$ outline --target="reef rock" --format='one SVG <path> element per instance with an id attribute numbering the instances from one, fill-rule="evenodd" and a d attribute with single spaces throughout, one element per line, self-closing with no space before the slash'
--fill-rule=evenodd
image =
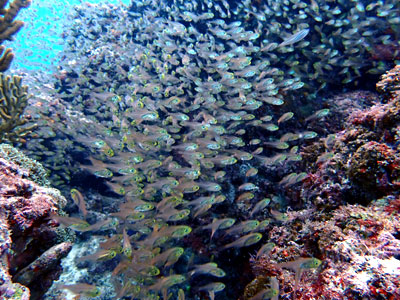
<path id="1" fill-rule="evenodd" d="M 45 292 L 60 270 L 58 266 L 60 259 L 68 253 L 72 243 L 59 241 L 59 234 L 51 224 L 48 218 L 49 214 L 57 212 L 66 205 L 66 200 L 57 190 L 40 185 L 29 179 L 31 170 L 22 164 L 20 165 L 0 157 L 0 299 L 37 299 Z M 24 155 L 19 152 L 20 157 Z"/>

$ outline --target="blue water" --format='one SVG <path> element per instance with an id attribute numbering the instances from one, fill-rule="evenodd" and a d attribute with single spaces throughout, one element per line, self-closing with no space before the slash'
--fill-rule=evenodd
<path id="1" fill-rule="evenodd" d="M 64 45 L 64 41 L 61 35 L 64 29 L 68 24 L 67 17 L 70 13 L 73 6 L 86 3 L 97 4 L 109 4 L 120 5 L 120 3 L 128 5 L 132 0 L 89 0 L 85 1 L 79 0 L 54 0 L 50 1 L 34 0 L 32 4 L 28 9 L 22 9 L 16 19 L 25 21 L 25 25 L 14 37 L 14 41 L 4 43 L 7 47 L 11 47 L 14 50 L 15 58 L 11 66 L 11 70 L 38 70 L 47 72 L 51 72 L 56 67 L 59 60 L 60 53 L 63 49 Z"/>

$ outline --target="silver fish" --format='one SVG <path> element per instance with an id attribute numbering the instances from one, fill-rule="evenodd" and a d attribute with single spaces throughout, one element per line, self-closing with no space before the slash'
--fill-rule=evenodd
<path id="1" fill-rule="evenodd" d="M 279 43 L 278 47 L 282 47 L 294 44 L 295 43 L 300 41 L 305 38 L 308 34 L 310 30 L 308 29 L 304 29 L 290 36 L 286 39 L 280 44 Z"/>

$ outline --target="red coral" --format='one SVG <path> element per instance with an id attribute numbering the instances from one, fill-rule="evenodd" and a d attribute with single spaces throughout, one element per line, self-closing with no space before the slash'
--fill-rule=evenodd
<path id="1" fill-rule="evenodd" d="M 45 293 L 43 287 L 47 281 L 38 275 L 40 273 L 48 276 L 55 272 L 55 268 L 54 264 L 50 266 L 37 260 L 42 254 L 46 250 L 55 244 L 57 236 L 56 229 L 48 227 L 46 218 L 51 211 L 56 212 L 65 199 L 60 195 L 56 194 L 54 190 L 43 187 L 23 177 L 27 177 L 27 173 L 16 165 L 1 158 L 0 160 L 0 240 L 5 242 L 0 243 L 0 273 L 3 274 L 3 285 L 0 285 L 0 296 L 3 292 L 16 289 L 17 287 L 11 283 L 11 275 L 13 275 L 32 262 L 36 262 L 35 269 L 40 268 L 40 272 L 36 272 L 35 280 L 42 280 L 40 285 L 37 286 L 39 293 Z M 37 282 L 32 281 L 32 285 L 36 285 Z"/>

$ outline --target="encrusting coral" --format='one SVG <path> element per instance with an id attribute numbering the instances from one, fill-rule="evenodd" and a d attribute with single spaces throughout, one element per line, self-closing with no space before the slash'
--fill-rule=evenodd
<path id="1" fill-rule="evenodd" d="M 22 85 L 20 76 L 4 76 L 4 74 L 0 74 L 0 141 L 8 140 L 14 142 L 24 142 L 24 137 L 27 136 L 36 125 L 34 124 L 28 126 L 20 127 L 24 125 L 29 121 L 26 117 L 22 117 L 24 111 L 28 103 L 29 96 L 27 91 L 28 87 Z"/>
<path id="2" fill-rule="evenodd" d="M 382 76 L 382 80 L 377 84 L 377 90 L 380 92 L 385 95 L 392 95 L 393 97 L 397 95 L 400 95 L 400 65 L 397 65 L 391 70 Z"/>
<path id="3" fill-rule="evenodd" d="M 30 158 L 10 145 L 6 144 L 0 144 L 0 158 L 4 159 L 13 163 L 20 167 L 21 169 L 26 170 L 27 176 L 23 178 L 30 180 L 41 186 L 48 187 L 51 185 L 47 177 L 48 173 L 44 167 L 37 161 Z"/>
<path id="4" fill-rule="evenodd" d="M 36 172 L 37 177 L 41 174 L 42 178 L 37 178 L 37 182 L 31 181 L 31 175 L 37 170 L 45 170 L 38 162 L 35 167 L 22 153 L 11 147 L 7 152 L 10 153 L 9 157 L 0 154 L 0 176 L 0 283 L 0 299 L 38 299 L 58 276 L 61 271 L 58 263 L 71 249 L 72 243 L 61 240 L 60 231 L 53 226 L 48 218 L 50 213 L 59 212 L 66 204 L 66 200 L 58 190 L 38 184 L 47 181 L 46 172 Z"/>
<path id="5" fill-rule="evenodd" d="M 394 92 L 400 88 L 394 74 L 400 69 L 396 66 L 385 75 L 377 85 L 378 92 L 386 93 L 393 92 L 385 104 L 372 97 L 359 92 L 334 97 L 335 101 L 341 99 L 342 111 L 345 104 L 344 99 L 358 101 L 356 106 L 353 102 L 350 111 L 332 143 L 326 138 L 302 149 L 306 169 L 312 170 L 301 186 L 301 198 L 307 205 L 307 209 L 288 211 L 281 225 L 276 225 L 268 232 L 267 245 L 271 245 L 264 254 L 251 257 L 250 261 L 255 278 L 247 285 L 242 299 L 249 299 L 265 287 L 265 283 L 274 278 L 280 282 L 280 299 L 399 299 L 400 295 L 398 274 L 400 267 L 398 258 L 400 246 L 398 235 L 400 223 L 399 212 L 399 150 L 397 146 L 399 139 L 399 94 Z M 299 257 L 314 257 L 322 261 L 321 266 L 307 272 L 296 280 L 296 275 L 290 270 L 282 269 L 281 261 L 293 263 Z M 321 141 L 329 152 L 322 152 L 319 158 L 313 158 L 321 147 Z"/>

